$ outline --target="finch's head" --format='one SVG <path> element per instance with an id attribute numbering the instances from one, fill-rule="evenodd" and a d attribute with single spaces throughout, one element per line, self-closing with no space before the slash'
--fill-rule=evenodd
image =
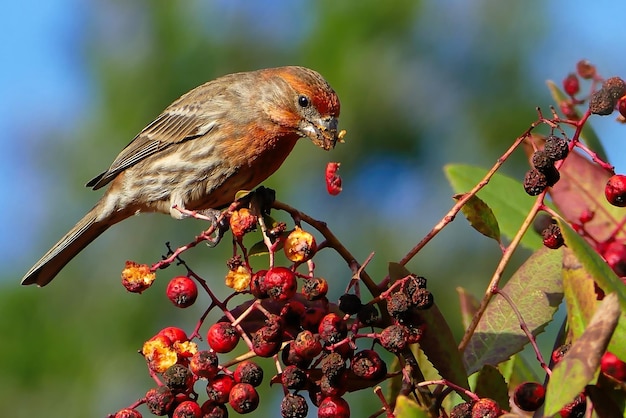
<path id="1" fill-rule="evenodd" d="M 300 136 L 309 138 L 317 145 L 326 150 L 333 149 L 338 139 L 338 118 L 340 111 L 340 103 L 337 94 L 320 74 L 308 68 L 292 66 L 266 70 L 268 76 L 276 81 L 276 91 L 273 100 L 268 101 L 274 105 L 266 109 L 272 120 L 284 127 L 297 132 Z"/>

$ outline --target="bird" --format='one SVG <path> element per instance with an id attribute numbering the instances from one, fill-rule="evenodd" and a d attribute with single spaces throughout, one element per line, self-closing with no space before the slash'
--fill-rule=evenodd
<path id="1" fill-rule="evenodd" d="M 230 204 L 239 190 L 252 190 L 277 170 L 293 149 L 298 139 L 307 137 L 317 146 L 327 151 L 333 148 L 342 135 L 337 132 L 340 103 L 337 93 L 317 71 L 300 66 L 287 66 L 225 75 L 203 84 L 182 95 L 141 131 L 117 156 L 108 169 L 88 182 L 86 186 L 95 190 L 109 186 L 92 209 L 39 260 L 22 278 L 21 284 L 45 286 L 81 251 L 111 226 L 136 214 L 153 212 L 169 214 L 177 220 L 185 217 L 177 208 L 195 211 L 222 209 Z"/>

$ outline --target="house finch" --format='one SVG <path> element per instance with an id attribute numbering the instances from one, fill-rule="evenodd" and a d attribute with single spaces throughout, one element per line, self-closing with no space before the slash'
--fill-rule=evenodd
<path id="1" fill-rule="evenodd" d="M 21 283 L 43 286 L 50 282 L 69 261 L 110 226 L 140 212 L 155 212 L 168 213 L 175 218 L 183 217 L 176 207 L 192 210 L 220 209 L 232 202 L 237 191 L 252 189 L 276 171 L 291 151 L 300 137 L 309 137 L 313 143 L 326 150 L 333 148 L 338 138 L 337 127 L 340 105 L 337 95 L 320 74 L 307 68 L 292 66 L 227 75 L 206 83 L 185 94 L 168 107 L 124 148 L 106 171 L 88 182 L 87 186 L 96 190 L 108 184 L 108 190 L 90 211 L 26 273 Z"/>

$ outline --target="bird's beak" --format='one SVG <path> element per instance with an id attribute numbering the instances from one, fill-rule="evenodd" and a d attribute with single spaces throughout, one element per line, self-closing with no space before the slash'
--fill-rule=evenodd
<path id="1" fill-rule="evenodd" d="M 338 118 L 331 116 L 324 118 L 318 118 L 311 120 L 301 122 L 300 130 L 301 134 L 311 139 L 314 144 L 326 150 L 334 148 L 337 141 L 339 139 L 337 130 L 338 126 Z"/>

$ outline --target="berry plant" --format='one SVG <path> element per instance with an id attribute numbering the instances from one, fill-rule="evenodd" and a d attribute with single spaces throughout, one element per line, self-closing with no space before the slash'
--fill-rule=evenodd
<path id="1" fill-rule="evenodd" d="M 626 175 L 615 173 L 588 121 L 592 116 L 618 114 L 617 122 L 626 123 L 626 82 L 618 77 L 603 79 L 591 63 L 581 60 L 561 84 L 547 83 L 557 104 L 548 114 L 537 108 L 538 116 L 489 170 L 461 165 L 448 165 L 445 171 L 456 193 L 454 205 L 417 245 L 396 263 L 390 263 L 387 277 L 371 277 L 366 270 L 372 256 L 358 262 L 325 223 L 275 199 L 274 192 L 264 188 L 242 194 L 214 219 L 192 211 L 181 213 L 211 222 L 209 228 L 183 247 L 169 250 L 163 259 L 151 265 L 128 262 L 122 273 L 122 283 L 129 292 L 140 293 L 149 289 L 157 276 L 176 270 L 166 288 L 167 298 L 179 309 L 208 300 L 204 313 L 187 330 L 171 326 L 158 331 L 140 348 L 154 385 L 127 407 L 109 416 L 117 418 L 139 417 L 148 413 L 160 416 L 210 418 L 252 413 L 262 401 L 256 388 L 269 384 L 284 396 L 275 417 L 351 417 L 351 407 L 344 397 L 347 392 L 369 390 L 379 401 L 379 408 L 370 417 L 489 417 L 506 416 L 617 417 L 625 415 L 626 386 Z M 463 291 L 458 292 L 466 329 L 458 344 L 436 304 L 437 297 L 428 288 L 428 279 L 404 266 L 461 212 L 479 233 L 496 241 L 503 254 L 480 301 Z M 205 279 L 184 261 L 184 253 L 203 241 L 213 246 L 232 234 L 233 249 L 224 283 L 233 291 L 219 299 Z M 346 262 L 346 280 L 316 276 L 315 256 L 322 251 L 334 251 Z M 552 320 L 563 301 L 567 312 L 550 355 L 541 352 L 535 338 Z M 517 149 L 527 153 L 530 168 L 523 179 L 510 178 L 498 172 Z M 327 190 L 332 195 L 340 194 L 342 186 L 338 163 L 329 163 L 325 173 Z M 505 278 L 504 271 L 520 245 L 533 251 L 519 269 Z M 531 346 L 544 376 L 533 375 L 518 354 L 527 344 Z M 331 284 L 345 290 L 337 301 L 327 298 Z M 253 255 L 267 261 L 261 269 L 252 266 Z M 272 358 L 271 367 L 260 364 L 259 358 Z M 290 221 L 275 221 L 277 212 Z"/>

